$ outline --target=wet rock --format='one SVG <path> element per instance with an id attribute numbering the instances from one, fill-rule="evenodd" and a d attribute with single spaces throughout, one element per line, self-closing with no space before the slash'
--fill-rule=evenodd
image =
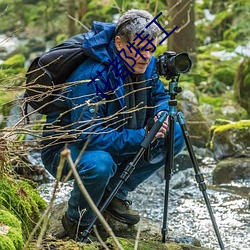
<path id="1" fill-rule="evenodd" d="M 249 179 L 250 177 L 250 158 L 228 158 L 219 162 L 213 172 L 213 183 L 216 184 L 227 183 L 233 180 L 243 179 Z"/>
<path id="2" fill-rule="evenodd" d="M 183 171 L 181 171 L 173 175 L 171 179 L 170 186 L 171 188 L 176 189 L 185 187 L 190 185 L 190 177 L 193 176 L 193 169 L 190 168 Z"/>

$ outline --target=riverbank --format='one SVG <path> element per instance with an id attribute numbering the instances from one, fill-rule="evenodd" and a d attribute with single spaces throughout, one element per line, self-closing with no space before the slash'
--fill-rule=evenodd
<path id="1" fill-rule="evenodd" d="M 221 185 L 212 185 L 212 172 L 215 166 L 215 161 L 211 158 L 207 158 L 202 159 L 201 168 L 208 188 L 207 191 L 224 244 L 227 250 L 246 250 L 250 247 L 249 229 L 250 213 L 248 197 L 247 193 L 250 191 L 250 180 L 233 182 Z M 201 241 L 202 246 L 216 250 L 220 250 L 203 197 L 197 186 L 192 167 L 173 175 L 170 185 L 169 216 L 168 226 L 170 230 L 176 236 L 185 237 L 195 237 Z M 141 216 L 151 221 L 158 229 L 159 235 L 162 223 L 165 183 L 160 173 L 157 173 L 150 178 L 134 192 L 129 195 L 133 203 L 133 208 L 138 210 Z M 69 182 L 59 189 L 55 202 L 60 203 L 67 200 L 69 197 L 73 182 Z M 50 198 L 50 194 L 54 182 L 41 185 L 39 189 L 42 196 L 48 201 Z"/>

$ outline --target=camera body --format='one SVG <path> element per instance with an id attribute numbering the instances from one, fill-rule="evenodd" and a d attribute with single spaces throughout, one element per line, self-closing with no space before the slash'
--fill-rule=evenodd
<path id="1" fill-rule="evenodd" d="M 177 54 L 173 51 L 168 51 L 161 55 L 157 58 L 156 63 L 157 73 L 160 75 L 165 76 L 167 80 L 173 79 L 174 78 L 178 76 L 182 73 L 188 73 L 191 68 L 192 64 L 192 62 L 190 58 L 187 53 L 183 53 Z"/>

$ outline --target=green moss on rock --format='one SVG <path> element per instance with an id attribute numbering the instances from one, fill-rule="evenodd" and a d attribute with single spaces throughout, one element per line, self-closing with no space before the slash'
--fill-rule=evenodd
<path id="1" fill-rule="evenodd" d="M 214 155 L 216 159 L 220 159 L 231 156 L 236 155 L 241 155 L 246 153 L 245 151 L 248 146 L 249 148 L 250 136 L 250 120 L 241 120 L 243 121 L 234 122 L 224 125 L 216 125 L 212 127 L 211 128 L 210 134 L 211 138 L 210 143 L 210 148 L 214 153 Z"/>
<path id="2" fill-rule="evenodd" d="M 0 206 L 4 207 L 17 217 L 21 222 L 24 237 L 27 238 L 28 234 L 33 230 L 34 226 L 40 217 L 40 212 L 45 209 L 46 205 L 45 201 L 41 198 L 36 190 L 30 185 L 26 182 L 22 180 L 15 180 L 8 176 L 3 175 L 0 181 Z"/>
<path id="3" fill-rule="evenodd" d="M 15 246 L 12 240 L 6 235 L 0 235 L 0 249 L 9 250 L 16 250 Z"/>
<path id="4" fill-rule="evenodd" d="M 0 230 L 0 249 L 9 250 L 16 249 L 18 250 L 22 248 L 24 242 L 22 234 L 21 224 L 17 217 L 12 214 L 8 211 L 3 209 L 0 209 L 0 226 L 3 228 L 10 227 L 6 229 L 6 232 L 2 232 L 5 230 Z"/>

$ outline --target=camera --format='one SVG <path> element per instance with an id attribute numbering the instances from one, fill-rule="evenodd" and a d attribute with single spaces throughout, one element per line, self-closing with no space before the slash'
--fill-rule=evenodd
<path id="1" fill-rule="evenodd" d="M 170 51 L 168 51 L 158 57 L 156 62 L 156 66 L 158 74 L 166 77 L 167 80 L 169 80 L 180 75 L 182 73 L 188 73 L 191 68 L 192 64 L 192 62 L 188 54 L 184 53 L 176 54 L 176 52 Z"/>

